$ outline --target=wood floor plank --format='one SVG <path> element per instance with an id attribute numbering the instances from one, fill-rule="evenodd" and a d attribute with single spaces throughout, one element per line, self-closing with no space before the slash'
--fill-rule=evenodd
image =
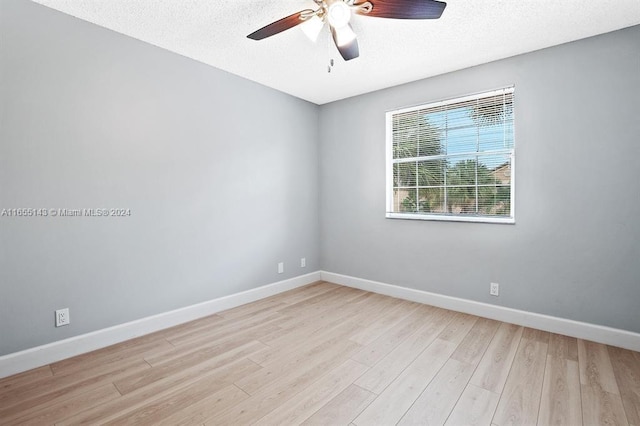
<path id="1" fill-rule="evenodd" d="M 479 363 L 493 337 L 498 329 L 500 322 L 484 318 L 479 318 L 453 354 L 452 358 L 475 366 Z"/>
<path id="2" fill-rule="evenodd" d="M 554 350 L 554 355 L 549 354 L 547 357 L 538 422 L 539 425 L 577 425 L 582 424 L 582 413 L 580 389 L 579 370 L 577 361 L 573 361 L 562 357 L 557 357 L 558 352 Z"/>
<path id="3" fill-rule="evenodd" d="M 62 376 L 53 376 L 44 380 L 32 383 L 13 392 L 7 394 L 0 407 L 0 419 L 10 417 L 16 412 L 33 410 L 47 405 L 52 401 L 63 401 L 70 397 L 104 385 L 131 374 L 135 374 L 151 368 L 145 361 L 129 361 L 121 363 L 111 363 L 100 366 L 95 366 L 87 370 Z"/>
<path id="4" fill-rule="evenodd" d="M 131 375 L 115 381 L 114 383 L 118 390 L 124 395 L 141 388 L 152 384 L 172 375 L 181 375 L 187 372 L 195 376 L 217 369 L 225 365 L 230 364 L 239 359 L 247 357 L 265 346 L 259 342 L 253 341 L 246 343 L 229 347 L 223 346 L 188 355 L 184 357 L 156 366 L 139 373 Z"/>
<path id="5" fill-rule="evenodd" d="M 620 391 L 621 397 L 627 418 L 630 424 L 636 425 L 640 426 L 640 358 L 634 357 L 634 352 L 624 349 L 608 346 L 608 350 L 614 373 Z"/>
<path id="6" fill-rule="evenodd" d="M 35 410 L 28 411 L 25 415 L 12 419 L 9 417 L 2 417 L 2 424 L 7 426 L 20 425 L 38 425 L 53 424 L 73 413 L 80 412 L 98 405 L 107 401 L 121 397 L 119 393 L 112 384 L 107 384 L 93 389 L 84 391 L 61 401 L 52 400 L 50 404 L 42 406 Z"/>
<path id="7" fill-rule="evenodd" d="M 619 395 L 619 390 L 609 355 L 606 345 L 579 339 L 578 344 L 580 375 L 580 382 L 584 385 L 593 385 L 601 388 L 605 391 L 610 393 Z"/>
<path id="8" fill-rule="evenodd" d="M 583 419 L 596 419 L 599 424 L 624 425 L 628 424 L 617 383 L 607 348 L 605 345 L 578 339 L 578 352 L 583 415 Z"/>
<path id="9" fill-rule="evenodd" d="M 227 322 L 216 324 L 205 330 L 198 330 L 173 337 L 167 340 L 174 346 L 187 345 L 196 342 L 201 342 L 205 340 L 211 341 L 231 336 L 238 332 L 254 326 L 263 326 L 268 324 L 275 325 L 287 319 L 278 312 L 273 312 L 267 311 L 256 315 L 242 321 L 230 320 Z"/>
<path id="10" fill-rule="evenodd" d="M 338 286 L 326 292 L 293 304 L 290 304 L 278 311 L 285 316 L 296 316 L 302 314 L 314 316 L 322 312 L 327 310 L 330 306 L 343 304 L 346 298 L 357 297 L 361 295 L 361 291 L 354 289 Z"/>
<path id="11" fill-rule="evenodd" d="M 501 394 L 522 335 L 523 328 L 514 324 L 501 323 L 491 342 L 488 347 L 470 381 L 474 385 L 498 394 Z"/>
<path id="12" fill-rule="evenodd" d="M 312 346 L 318 344 L 323 341 L 330 339 L 325 336 L 341 325 L 341 320 L 334 323 L 330 323 L 318 333 L 312 333 L 310 334 L 295 332 L 290 333 L 298 336 L 291 345 L 271 346 L 261 338 L 258 340 L 266 346 L 262 350 L 258 351 L 251 356 L 252 361 L 263 366 L 279 359 L 287 358 L 292 354 L 300 352 L 305 345 L 305 335 L 310 336 L 312 341 L 308 344 Z M 267 333 L 267 336 L 283 336 L 282 329 L 278 331 Z"/>
<path id="13" fill-rule="evenodd" d="M 309 426 L 341 425 L 345 425 L 350 423 L 375 399 L 376 395 L 355 385 L 352 384 L 326 404 L 310 417 L 302 423 L 302 425 Z"/>
<path id="14" fill-rule="evenodd" d="M 375 321 L 364 327 L 358 332 L 351 337 L 351 340 L 364 346 L 370 344 L 401 320 L 410 314 L 412 310 L 417 309 L 418 304 L 402 300 L 397 303 L 385 311 L 379 312 Z"/>
<path id="15" fill-rule="evenodd" d="M 203 374 L 194 374 L 188 371 L 168 377 L 157 382 L 152 386 L 145 387 L 114 400 L 91 409 L 76 414 L 56 423 L 56 426 L 85 425 L 103 424 L 108 421 L 113 420 L 154 402 L 161 398 L 172 394 L 181 389 L 191 386 L 203 378 L 208 378 L 213 385 L 209 388 L 209 393 L 214 393 L 232 384 L 236 380 L 261 368 L 256 364 L 247 359 L 240 359 L 232 363 Z"/>
<path id="16" fill-rule="evenodd" d="M 443 310 L 434 310 L 426 320 L 422 328 L 415 333 L 402 343 L 388 355 L 355 382 L 357 385 L 376 394 L 380 393 L 412 362 L 430 345 L 452 320 L 454 316 L 454 312 Z"/>
<path id="17" fill-rule="evenodd" d="M 267 323 L 237 330 L 231 333 L 227 333 L 212 338 L 210 334 L 206 333 L 207 338 L 192 340 L 190 343 L 178 346 L 173 346 L 168 349 L 155 351 L 144 356 L 144 360 L 152 366 L 158 366 L 198 353 L 205 351 L 217 351 L 221 348 L 231 348 L 245 344 L 254 341 L 258 341 L 263 334 L 281 330 L 277 323 L 267 322 Z"/>
<path id="18" fill-rule="evenodd" d="M 311 347 L 285 358 L 278 360 L 266 365 L 259 371 L 236 382 L 236 385 L 249 394 L 254 395 L 277 380 L 304 372 L 306 369 L 313 368 L 317 364 L 325 363 L 328 357 L 333 357 L 342 352 L 351 354 L 360 349 L 361 346 L 354 342 L 347 340 L 345 336 L 338 334 L 333 338 L 313 347 Z M 350 332 L 351 324 L 343 324 L 346 332 Z"/>
<path id="19" fill-rule="evenodd" d="M 275 296 L 249 303 L 227 310 L 219 312 L 215 314 L 227 320 L 233 319 L 238 320 L 245 319 L 249 317 L 269 311 L 278 311 L 278 309 L 288 306 L 282 299 Z"/>
<path id="20" fill-rule="evenodd" d="M 359 309 L 369 309 L 375 300 L 374 294 L 352 288 L 350 292 L 340 293 L 341 297 L 332 299 L 331 303 L 325 301 L 317 306 L 312 315 L 306 315 L 306 313 L 311 311 L 298 310 L 297 314 L 290 311 L 280 312 L 286 315 L 289 319 L 282 323 L 282 327 L 294 330 L 299 330 L 314 324 L 314 320 L 328 322 L 341 315 L 351 315 Z M 271 345 L 272 342 L 267 342 Z"/>
<path id="21" fill-rule="evenodd" d="M 22 386 L 53 376 L 53 373 L 48 364 L 47 365 L 8 377 L 0 379 L 0 403 L 3 396 L 18 389 Z"/>
<path id="22" fill-rule="evenodd" d="M 578 362 L 578 352 L 577 339 L 572 337 L 551 333 L 549 339 L 549 343 L 548 354 L 557 358 L 561 358 Z"/>
<path id="23" fill-rule="evenodd" d="M 449 359 L 423 392 L 404 415 L 398 424 L 403 426 L 414 425 L 443 425 L 463 392 L 475 368 L 474 365 L 454 359 Z"/>
<path id="24" fill-rule="evenodd" d="M 208 329 L 213 326 L 227 322 L 229 320 L 217 314 L 215 314 L 204 317 L 152 333 L 148 336 L 151 338 L 163 339 L 167 341 L 174 337 L 178 336 L 198 330 L 203 331 Z"/>
<path id="25" fill-rule="evenodd" d="M 309 285 L 288 291 L 279 295 L 278 299 L 284 303 L 292 305 L 326 292 L 327 292 L 340 286 L 339 285 L 321 281 Z"/>
<path id="26" fill-rule="evenodd" d="M 494 414 L 499 401 L 500 395 L 469 383 L 465 389 L 456 405 L 445 423 L 448 426 L 454 426 L 467 425 L 472 426 L 489 425 Z"/>
<path id="27" fill-rule="evenodd" d="M 193 404 L 205 399 L 212 393 L 223 389 L 227 386 L 222 385 L 218 377 L 214 375 L 200 377 L 189 386 L 183 387 L 172 391 L 162 396 L 157 397 L 138 408 L 105 423 L 107 425 L 115 425 L 138 424 L 142 423 L 149 424 L 158 424 L 164 419 L 182 410 L 186 409 Z"/>
<path id="28" fill-rule="evenodd" d="M 368 366 L 373 366 L 388 354 L 397 346 L 421 327 L 429 315 L 430 309 L 420 306 L 418 306 L 415 310 L 388 330 L 375 340 L 362 348 L 359 352 L 354 355 L 351 359 Z"/>
<path id="29" fill-rule="evenodd" d="M 498 426 L 511 425 L 529 425 L 537 423 L 547 354 L 548 344 L 537 338 L 527 339 L 523 337 L 518 348 L 495 414 L 492 422 Z"/>
<path id="30" fill-rule="evenodd" d="M 180 410 L 174 410 L 173 414 L 158 421 L 157 425 L 171 426 L 194 425 L 200 425 L 220 411 L 237 404 L 250 396 L 234 385 L 230 385 Z"/>
<path id="31" fill-rule="evenodd" d="M 273 348 L 268 346 L 264 349 L 252 355 L 251 358 L 254 362 L 265 367 L 271 367 L 277 364 L 281 364 L 283 360 L 291 362 L 302 354 L 311 350 L 310 348 L 325 347 L 338 340 L 345 340 L 358 328 L 357 324 L 343 321 L 337 321 L 331 323 L 311 336 L 299 335 L 297 344 Z"/>
<path id="32" fill-rule="evenodd" d="M 350 359 L 341 365 L 331 370 L 314 383 L 292 398 L 259 420 L 255 425 L 262 425 L 264 426 L 275 425 L 298 424 L 312 416 L 314 413 L 343 391 L 369 368 L 365 365 L 357 362 Z"/>
<path id="33" fill-rule="evenodd" d="M 282 303 L 276 303 L 263 307 L 260 309 L 247 310 L 246 312 L 238 312 L 233 314 L 229 314 L 223 317 L 225 320 L 225 322 L 231 322 L 238 323 L 256 318 L 268 313 L 274 314 L 278 313 L 279 315 L 281 309 L 282 309 L 289 305 Z"/>
<path id="34" fill-rule="evenodd" d="M 194 328 L 208 327 L 221 322 L 225 322 L 225 318 L 219 315 L 219 313 L 216 313 L 208 315 L 164 329 L 148 334 L 149 337 L 160 337 L 165 339 L 169 336 L 166 335 L 179 334 L 188 332 Z"/>
<path id="35" fill-rule="evenodd" d="M 59 376 L 68 375 L 88 370 L 106 364 L 114 364 L 131 360 L 142 360 L 147 354 L 152 353 L 157 350 L 171 348 L 171 344 L 163 339 L 146 339 L 144 336 L 139 338 L 134 339 L 109 347 L 54 363 L 50 365 L 54 375 Z"/>
<path id="36" fill-rule="evenodd" d="M 292 316 L 278 325 L 288 331 L 284 333 L 274 334 L 271 336 L 264 336 L 259 339 L 270 347 L 279 348 L 288 347 L 292 345 L 300 344 L 303 339 L 299 336 L 308 336 L 322 331 L 327 327 L 332 327 L 346 320 L 351 320 L 357 316 L 361 315 L 363 311 L 370 309 L 371 295 L 364 293 L 353 298 L 348 298 L 339 303 L 329 305 L 326 310 L 319 312 L 312 316 L 302 315 Z"/>
<path id="37" fill-rule="evenodd" d="M 281 375 L 257 390 L 251 397 L 231 408 L 223 411 L 204 424 L 210 425 L 231 424 L 249 424 L 266 415 L 309 386 L 337 364 L 344 362 L 361 347 L 357 343 L 343 340 L 331 350 L 312 357 L 297 369 L 285 371 Z"/>
<path id="38" fill-rule="evenodd" d="M 34 389 L 38 389 L 42 384 L 52 380 L 53 374 L 48 365 L 28 371 L 0 380 L 0 407 L 6 408 L 18 402 L 11 402 L 12 399 L 19 402 L 19 398 L 15 398 L 16 394 L 23 394 Z"/>
<path id="39" fill-rule="evenodd" d="M 310 346 L 318 344 L 336 337 L 335 333 L 342 331 L 347 324 L 351 334 L 360 327 L 360 318 L 368 312 L 357 308 L 362 301 L 358 298 L 355 302 L 338 308 L 338 312 L 328 312 L 317 317 L 309 318 L 309 321 L 297 327 L 292 327 L 283 333 L 279 333 L 280 337 L 270 339 L 262 337 L 258 340 L 270 346 L 264 350 L 252 356 L 252 360 L 261 365 L 267 365 L 275 359 L 280 359 L 288 357 L 292 354 Z"/>
<path id="40" fill-rule="evenodd" d="M 452 320 L 439 335 L 438 339 L 455 343 L 457 345 L 462 342 L 472 328 L 479 319 L 479 317 L 472 315 L 461 313 L 455 313 Z"/>
<path id="41" fill-rule="evenodd" d="M 401 374 L 352 422 L 359 426 L 396 424 L 431 381 L 454 351 L 457 345 L 450 341 L 436 339 Z"/>
<path id="42" fill-rule="evenodd" d="M 545 331 L 534 329 L 527 327 L 525 327 L 522 335 L 522 339 L 534 340 L 545 344 L 549 344 L 550 333 Z"/>
<path id="43" fill-rule="evenodd" d="M 595 385 L 582 385 L 581 390 L 583 417 L 585 424 L 604 425 L 620 425 L 625 426 L 629 424 L 627 420 L 623 405 L 619 395 L 607 392 Z"/>
<path id="44" fill-rule="evenodd" d="M 385 296 L 377 294 L 373 294 L 366 300 L 366 304 L 357 307 L 357 312 L 354 313 L 352 321 L 358 322 L 363 327 L 363 333 L 370 333 L 370 331 L 365 331 L 366 328 L 375 327 L 377 323 L 384 322 L 388 322 L 387 316 L 393 314 L 398 309 L 398 305 L 409 306 L 405 300 L 397 299 L 389 300 L 388 296 Z M 357 341 L 358 337 L 356 335 L 352 336 L 352 340 Z"/>

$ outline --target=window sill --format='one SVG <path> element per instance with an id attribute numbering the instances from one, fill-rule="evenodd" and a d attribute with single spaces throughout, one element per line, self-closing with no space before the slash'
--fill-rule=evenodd
<path id="1" fill-rule="evenodd" d="M 515 224 L 515 219 L 512 217 L 498 217 L 476 216 L 463 216 L 441 215 L 435 215 L 411 213 L 396 213 L 386 212 L 386 218 L 391 219 L 425 220 L 430 221 L 468 222 L 475 223 L 509 224 Z"/>

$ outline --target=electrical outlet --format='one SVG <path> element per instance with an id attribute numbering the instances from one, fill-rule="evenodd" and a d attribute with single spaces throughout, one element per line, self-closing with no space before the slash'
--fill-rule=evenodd
<path id="1" fill-rule="evenodd" d="M 499 284 L 497 283 L 490 283 L 490 295 L 497 296 L 499 296 Z"/>
<path id="2" fill-rule="evenodd" d="M 70 324 L 69 308 L 65 308 L 65 309 L 56 310 L 55 313 L 55 326 L 58 327 L 64 326 Z"/>
<path id="3" fill-rule="evenodd" d="M 302 268 L 306 267 L 306 258 L 301 258 L 300 261 L 300 267 Z"/>
<path id="4" fill-rule="evenodd" d="M 284 272 L 284 264 L 285 263 L 281 262 L 279 263 L 278 264 L 278 273 L 280 274 Z"/>

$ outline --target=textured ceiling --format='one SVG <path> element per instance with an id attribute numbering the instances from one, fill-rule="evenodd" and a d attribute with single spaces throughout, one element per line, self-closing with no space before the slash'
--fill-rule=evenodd
<path id="1" fill-rule="evenodd" d="M 315 44 L 297 27 L 261 41 L 247 40 L 246 35 L 273 21 L 303 9 L 317 9 L 311 0 L 37 0 L 36 2 L 71 15 L 197 60 L 309 101 L 320 104 L 400 84 L 631 26 L 640 24 L 640 0 L 449 0 L 441 19 L 420 21 L 383 19 L 355 15 L 351 24 L 358 35 L 361 57 L 345 63 L 331 42 L 326 27 Z M 335 60 L 333 71 L 328 74 L 327 69 L 330 58 Z"/>

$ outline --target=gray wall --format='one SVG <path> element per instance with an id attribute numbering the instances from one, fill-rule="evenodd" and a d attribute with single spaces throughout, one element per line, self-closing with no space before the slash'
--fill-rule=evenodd
<path id="1" fill-rule="evenodd" d="M 0 218 L 0 355 L 263 285 L 319 269 L 318 220 L 318 168 L 317 137 L 318 107 L 246 80 L 27 1 L 0 0 L 0 209 L 26 207 L 65 208 L 130 207 L 132 217 Z M 54 329 L 54 309 L 70 307 L 72 324 Z M 285 261 L 285 274 L 276 274 L 278 261 Z M 307 258 L 307 268 L 299 268 L 299 257 Z"/>
<path id="2" fill-rule="evenodd" d="M 640 26 L 635 27 L 325 105 L 320 110 L 320 150 L 321 262 L 324 270 L 457 297 L 640 332 L 640 167 L 640 121 L 637 107 L 640 96 Z M 385 218 L 385 111 L 392 109 L 512 85 L 516 86 L 516 225 L 391 220 Z M 490 281 L 501 283 L 500 298 L 488 296 Z"/>

